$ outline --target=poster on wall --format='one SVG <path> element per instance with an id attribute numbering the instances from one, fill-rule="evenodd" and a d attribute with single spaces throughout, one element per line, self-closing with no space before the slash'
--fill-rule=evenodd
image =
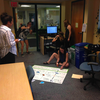
<path id="1" fill-rule="evenodd" d="M 78 23 L 75 23 L 75 28 L 78 28 Z"/>

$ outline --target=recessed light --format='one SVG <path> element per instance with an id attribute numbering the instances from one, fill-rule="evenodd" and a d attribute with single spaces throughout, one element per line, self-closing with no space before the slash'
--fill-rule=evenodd
<path id="1" fill-rule="evenodd" d="M 55 6 L 59 8 L 61 6 Z"/>
<path id="2" fill-rule="evenodd" d="M 21 5 L 21 7 L 31 7 L 31 5 Z"/>

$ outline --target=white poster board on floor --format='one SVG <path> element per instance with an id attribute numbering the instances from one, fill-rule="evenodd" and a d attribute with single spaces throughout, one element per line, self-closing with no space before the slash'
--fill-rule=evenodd
<path id="1" fill-rule="evenodd" d="M 55 83 L 62 84 L 68 72 L 68 69 L 64 69 L 60 70 L 60 68 L 55 68 L 47 66 L 45 66 L 35 65 L 31 67 L 34 69 L 35 73 L 35 75 L 33 79 L 35 80 L 39 80 L 49 82 Z"/>

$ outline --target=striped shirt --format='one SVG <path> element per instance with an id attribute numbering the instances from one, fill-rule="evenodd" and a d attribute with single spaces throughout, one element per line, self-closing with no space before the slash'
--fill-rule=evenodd
<path id="1" fill-rule="evenodd" d="M 10 28 L 4 25 L 1 25 L 0 28 L 0 57 L 2 58 L 8 54 L 10 51 L 11 53 L 16 55 L 17 54 L 16 50 L 17 52 L 15 39 L 13 34 L 14 33 L 12 33 Z"/>

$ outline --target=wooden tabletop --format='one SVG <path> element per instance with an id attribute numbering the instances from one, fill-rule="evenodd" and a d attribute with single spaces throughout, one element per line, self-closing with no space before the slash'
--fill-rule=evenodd
<path id="1" fill-rule="evenodd" d="M 25 67 L 23 62 L 19 63 L 5 64 L 0 65 L 0 100 L 33 100 L 33 99 L 30 86 L 27 75 Z"/>

